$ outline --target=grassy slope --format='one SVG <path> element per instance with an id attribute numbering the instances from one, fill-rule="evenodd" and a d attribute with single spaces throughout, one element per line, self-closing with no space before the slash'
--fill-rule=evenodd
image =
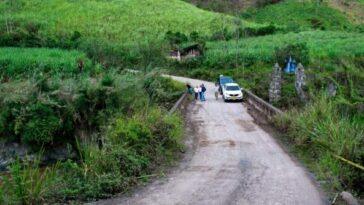
<path id="1" fill-rule="evenodd" d="M 364 12 L 363 14 L 364 6 L 364 0 L 332 0 L 328 1 L 328 3 L 330 6 L 342 12 L 349 17 L 350 20 L 357 24 L 363 24 L 364 22 Z"/>
<path id="2" fill-rule="evenodd" d="M 314 27 L 331 30 L 343 30 L 351 26 L 350 22 L 344 14 L 339 11 L 324 4 L 318 5 L 314 3 L 306 2 L 299 2 L 292 0 L 288 0 L 281 3 L 270 5 L 260 9 L 254 9 L 243 13 L 243 17 L 248 20 L 256 21 L 262 23 L 274 23 L 291 27 L 297 27 L 310 28 Z"/>
<path id="3" fill-rule="evenodd" d="M 206 53 L 207 60 L 213 64 L 216 62 L 224 62 L 235 61 L 237 54 L 239 62 L 251 60 L 257 61 L 274 62 L 274 52 L 276 48 L 280 48 L 292 43 L 306 43 L 310 51 L 310 55 L 313 59 L 317 59 L 348 56 L 353 55 L 364 55 L 364 35 L 343 32 L 313 31 L 306 31 L 308 32 L 281 34 L 260 37 L 243 39 L 238 42 L 238 45 L 234 40 L 227 42 L 209 42 L 207 45 L 208 49 Z M 228 51 L 224 50 L 227 45 Z"/>
<path id="4" fill-rule="evenodd" d="M 202 10 L 192 5 L 179 0 L 115 0 L 109 1 L 103 0 L 95 1 L 81 0 L 77 1 L 57 0 L 50 1 L 35 0 L 31 1 L 24 1 L 23 5 L 19 10 L 12 14 L 12 18 L 24 22 L 28 21 L 41 22 L 43 32 L 52 34 L 68 32 L 79 31 L 83 36 L 105 38 L 112 41 L 123 42 L 148 37 L 155 38 L 162 35 L 167 31 L 177 31 L 189 34 L 191 31 L 197 31 L 203 34 L 209 34 L 211 22 L 218 18 L 220 22 L 225 17 L 233 19 L 224 15 Z M 4 3 L 0 3 L 0 12 L 5 7 Z M 0 20 L 4 20 L 4 16 L 0 16 Z"/>
<path id="5" fill-rule="evenodd" d="M 91 62 L 84 53 L 77 51 L 68 51 L 57 49 L 33 48 L 0 48 L 0 76 L 8 78 L 16 78 L 22 75 L 28 76 L 50 71 L 54 74 L 58 73 L 63 75 L 78 72 L 77 63 L 79 59 L 83 59 L 85 63 L 85 69 L 91 68 Z"/>
<path id="6" fill-rule="evenodd" d="M 239 11 L 243 9 L 246 9 L 255 5 L 257 0 L 185 0 L 185 1 L 193 4 L 198 6 L 200 8 L 204 8 L 202 9 L 226 13 L 233 13 L 237 11 Z"/>

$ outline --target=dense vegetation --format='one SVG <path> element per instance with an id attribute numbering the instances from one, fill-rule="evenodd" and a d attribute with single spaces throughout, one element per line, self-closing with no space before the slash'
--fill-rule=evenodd
<path id="1" fill-rule="evenodd" d="M 148 179 L 147 175 L 155 171 L 159 164 L 171 162 L 181 145 L 182 123 L 178 114 L 167 115 L 167 111 L 179 97 L 183 88 L 168 78 L 160 77 L 156 72 L 145 76 L 141 74 L 132 74 L 113 69 L 105 70 L 99 65 L 95 65 L 81 52 L 52 49 L 30 49 L 2 48 L 0 52 L 7 53 L 0 61 L 4 62 L 2 83 L 0 89 L 0 142 L 18 142 L 29 145 L 34 151 L 41 150 L 46 151 L 54 146 L 69 145 L 79 154 L 77 158 L 58 163 L 43 170 L 37 167 L 40 162 L 25 162 L 17 161 L 10 169 L 10 178 L 4 179 L 0 184 L 0 204 L 33 204 L 69 200 L 87 200 L 108 196 L 128 189 L 142 179 Z M 77 63 L 80 56 L 85 62 L 85 70 L 80 71 Z"/>

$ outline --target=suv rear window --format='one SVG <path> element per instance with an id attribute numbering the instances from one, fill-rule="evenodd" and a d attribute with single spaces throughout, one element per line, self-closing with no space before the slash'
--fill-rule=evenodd
<path id="1" fill-rule="evenodd" d="M 236 91 L 240 90 L 240 87 L 238 86 L 228 86 L 227 85 L 226 90 L 231 91 Z"/>
<path id="2" fill-rule="evenodd" d="M 229 77 L 221 77 L 220 80 L 220 84 L 233 83 L 233 79 Z"/>

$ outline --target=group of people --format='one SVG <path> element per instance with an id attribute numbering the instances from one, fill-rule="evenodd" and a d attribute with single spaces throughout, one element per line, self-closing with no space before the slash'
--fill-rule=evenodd
<path id="1" fill-rule="evenodd" d="M 201 99 L 199 100 L 203 101 L 207 101 L 206 100 L 205 96 L 206 88 L 204 84 L 202 84 L 199 86 L 197 86 L 193 88 L 192 87 L 188 82 L 186 85 L 188 93 L 191 94 L 195 93 L 194 94 L 195 100 Z"/>

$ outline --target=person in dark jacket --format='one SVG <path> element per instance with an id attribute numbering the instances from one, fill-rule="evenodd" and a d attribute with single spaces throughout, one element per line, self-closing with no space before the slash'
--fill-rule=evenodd
<path id="1" fill-rule="evenodd" d="M 191 94 L 193 93 L 192 88 L 192 86 L 188 83 L 186 83 L 187 91 L 190 95 Z"/>
<path id="2" fill-rule="evenodd" d="M 204 84 L 202 84 L 201 87 L 200 97 L 201 101 L 206 101 L 205 97 L 206 87 L 205 88 Z"/>

